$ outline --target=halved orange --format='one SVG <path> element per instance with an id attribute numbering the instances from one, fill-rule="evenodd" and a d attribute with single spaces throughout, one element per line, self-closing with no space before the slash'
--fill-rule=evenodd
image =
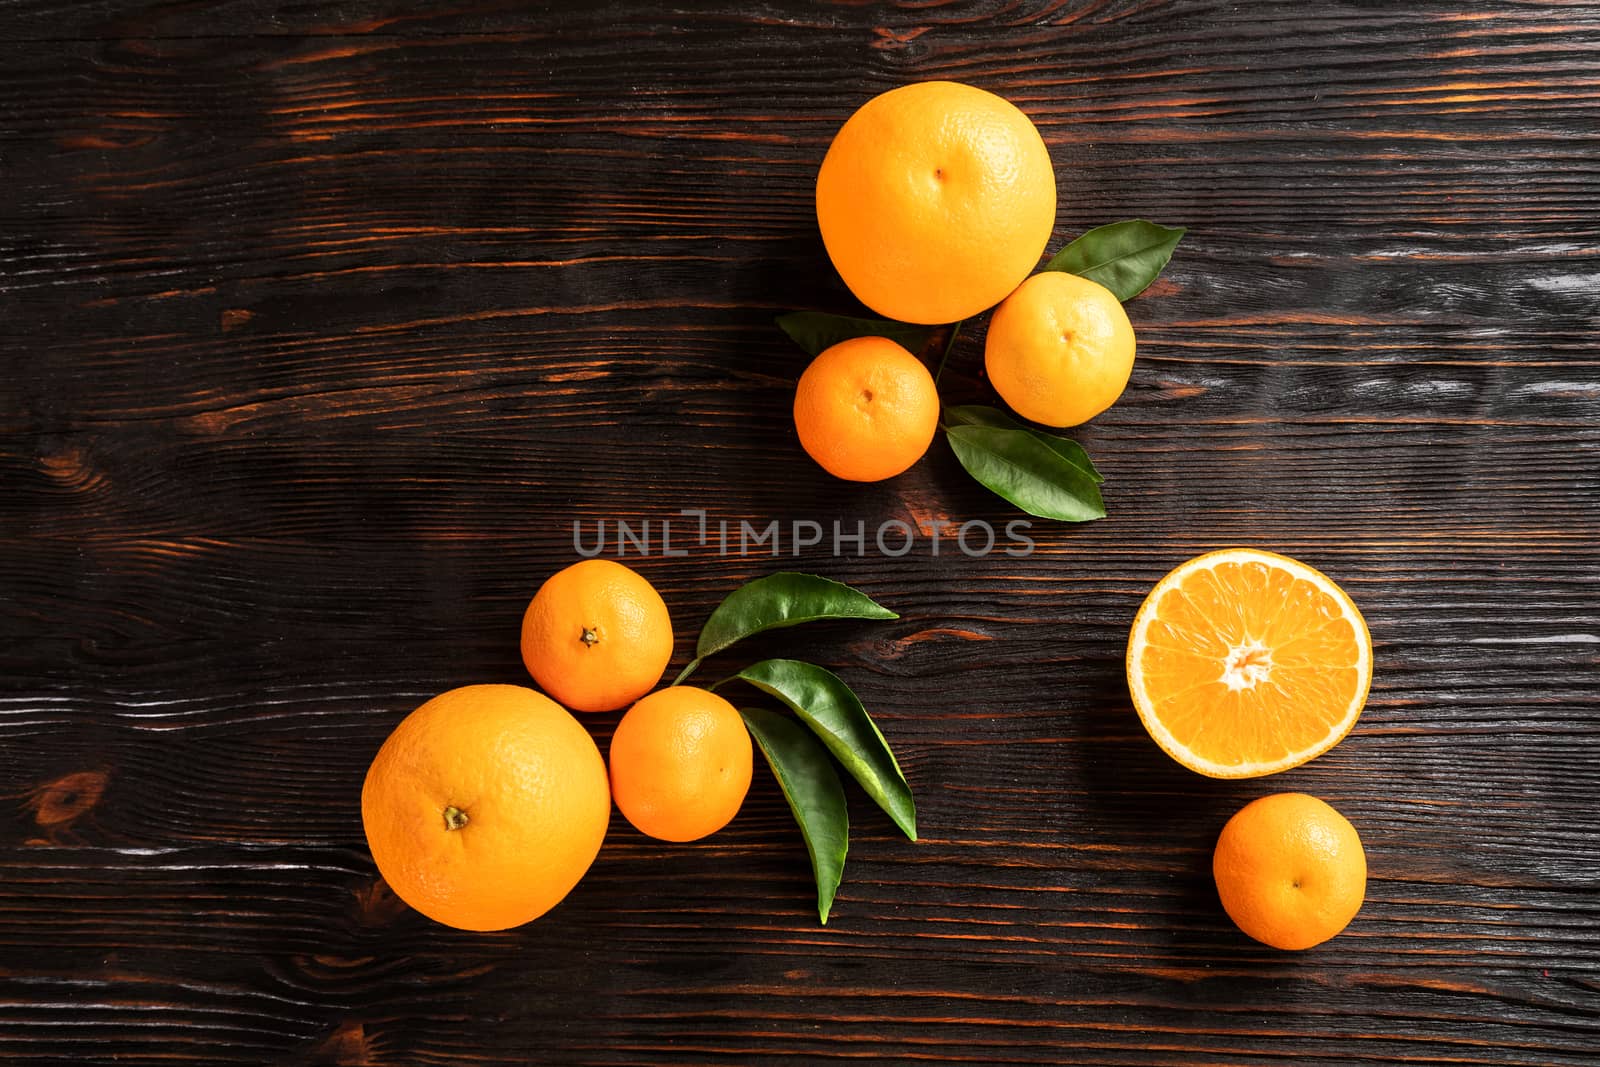
<path id="1" fill-rule="evenodd" d="M 1330 749 L 1348 734 L 1362 711 L 1370 685 L 1372 658 L 1370 633 L 1355 603 L 1327 576 L 1296 560 L 1259 549 L 1237 548 L 1207 553 L 1180 565 L 1154 586 L 1134 619 L 1126 656 L 1127 677 L 1134 704 L 1149 734 L 1166 753 L 1193 771 L 1217 778 L 1249 778 L 1278 772 L 1300 765 Z"/>

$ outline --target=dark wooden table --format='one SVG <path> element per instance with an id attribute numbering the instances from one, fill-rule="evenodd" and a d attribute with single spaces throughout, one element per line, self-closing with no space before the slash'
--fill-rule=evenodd
<path id="1" fill-rule="evenodd" d="M 0 1059 L 9 1064 L 627 1064 L 872 1062 L 1142 1064 L 1594 1064 L 1600 1061 L 1600 473 L 1600 7 L 1580 4 L 1002 3 L 813 6 L 776 0 L 679 10 L 579 5 L 195 2 L 0 2 L 0 479 Z M 1130 309 L 1141 347 L 1129 393 L 1079 435 L 1106 473 L 1110 518 L 1083 526 L 1036 524 L 1032 556 L 806 551 L 797 557 L 629 555 L 673 606 L 681 666 L 705 613 L 739 581 L 784 566 L 849 579 L 904 615 L 897 623 L 825 627 L 779 644 L 836 667 L 874 708 L 917 793 L 923 840 L 911 845 L 855 793 L 852 852 L 832 922 L 818 927 L 804 849 L 765 768 L 733 826 L 697 846 L 654 843 L 616 817 L 599 861 L 569 900 L 527 928 L 481 936 L 432 925 L 387 894 L 364 847 L 357 801 L 366 764 L 398 718 L 432 693 L 473 681 L 525 681 L 514 640 L 523 606 L 543 576 L 573 559 L 573 522 L 666 520 L 703 508 L 712 522 L 1007 521 L 1018 513 L 966 480 L 942 441 L 911 474 L 873 487 L 834 482 L 802 455 L 787 414 L 803 357 L 771 324 L 785 308 L 851 309 L 815 234 L 812 180 L 833 130 L 870 94 L 941 76 L 1000 91 L 1035 117 L 1062 185 L 1056 241 L 1126 216 L 1191 227 L 1167 275 Z M 1352 737 L 1312 765 L 1234 785 L 1196 777 L 1158 753 L 1131 712 L 1121 668 L 1126 631 L 1145 590 L 1183 558 L 1233 543 L 1275 548 L 1327 570 L 1364 608 L 1377 648 L 1372 700 Z M 1218 906 L 1207 865 L 1218 828 L 1248 798 L 1291 788 L 1325 797 L 1360 827 L 1372 867 L 1366 905 L 1345 935 L 1304 955 L 1270 952 L 1236 932 Z M 956 348 L 947 393 L 982 400 L 980 329 Z M 604 745 L 617 716 L 590 719 Z"/>

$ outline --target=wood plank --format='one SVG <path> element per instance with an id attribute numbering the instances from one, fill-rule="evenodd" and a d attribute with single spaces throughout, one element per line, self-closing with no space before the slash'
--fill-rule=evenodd
<path id="1" fill-rule="evenodd" d="M 1600 1037 L 1600 760 L 1600 467 L 1600 228 L 1600 9 L 1591 4 L 1330 5 L 1114 2 L 821 7 L 784 0 L 646 13 L 635 6 L 116 0 L 0 0 L 0 780 L 0 1060 L 8 1064 L 805 1064 L 1590 1065 Z M 696 846 L 650 842 L 618 818 L 581 887 L 540 922 L 499 935 L 464 934 L 424 920 L 388 893 L 365 850 L 357 798 L 368 761 L 398 718 L 434 692 L 474 681 L 526 682 L 514 636 L 528 596 L 603 521 L 652 530 L 652 553 L 627 555 L 672 605 L 681 665 L 700 621 L 736 583 L 782 566 L 855 582 L 903 617 L 770 634 L 708 665 L 709 679 L 760 656 L 795 652 L 837 668 L 873 709 L 915 788 L 922 839 L 913 845 L 852 790 L 852 852 L 832 919 L 819 927 L 799 834 L 764 768 L 734 824 Z M 816 238 L 810 185 L 833 130 L 866 96 L 906 81 L 944 76 L 993 88 L 1031 113 L 1049 144 L 1063 191 L 1052 248 L 1095 224 L 1137 215 L 1191 228 L 1170 269 L 1131 309 L 1141 354 L 1125 399 L 1077 433 L 1107 476 L 1108 519 L 1079 527 L 1035 522 L 1028 555 L 1004 553 L 1015 510 L 967 480 L 943 444 L 899 480 L 847 487 L 808 462 L 789 427 L 793 382 L 806 361 L 770 321 L 788 308 L 853 309 Z M 1122 645 L 1140 598 L 1175 563 L 1230 543 L 1268 546 L 1314 563 L 1349 589 L 1371 624 L 1378 671 L 1352 737 L 1305 768 L 1250 783 L 1201 780 L 1160 754 L 1128 707 Z M 1325 797 L 1358 825 L 1372 866 L 1366 905 L 1347 933 L 1308 954 L 1280 954 L 1245 939 L 1217 906 L 1208 855 L 1223 821 L 1249 798 L 1290 788 Z M 943 381 L 948 400 L 990 402 L 979 324 L 964 333 Z M 779 522 L 779 556 L 721 551 L 714 532 Z M 978 519 L 1002 530 L 999 550 L 972 558 L 949 528 Z M 887 518 L 917 527 L 914 550 L 891 558 L 870 541 Z M 794 523 L 818 522 L 824 543 L 792 550 Z M 618 714 L 584 718 L 605 749 Z M 832 523 L 868 542 L 832 552 Z"/>

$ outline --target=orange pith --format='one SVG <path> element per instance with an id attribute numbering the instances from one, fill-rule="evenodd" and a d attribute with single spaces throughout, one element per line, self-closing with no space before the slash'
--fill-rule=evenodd
<path id="1" fill-rule="evenodd" d="M 1134 622 L 1127 654 L 1128 681 L 1135 706 L 1152 737 L 1171 756 L 1195 771 L 1215 777 L 1252 777 L 1288 769 L 1325 752 L 1350 732 L 1364 704 L 1371 676 L 1371 645 L 1365 622 L 1349 597 L 1320 572 L 1286 557 L 1254 549 L 1230 549 L 1201 556 L 1175 569 L 1151 591 Z"/>

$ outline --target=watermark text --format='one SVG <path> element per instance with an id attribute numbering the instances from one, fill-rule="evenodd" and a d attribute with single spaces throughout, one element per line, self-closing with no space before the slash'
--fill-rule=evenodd
<path id="1" fill-rule="evenodd" d="M 705 509 L 681 509 L 675 518 L 624 520 L 572 521 L 573 551 L 588 559 L 608 553 L 619 557 L 634 556 L 686 557 L 692 548 L 713 550 L 719 556 L 797 557 L 813 550 L 836 557 L 876 555 L 902 558 L 923 546 L 932 557 L 956 554 L 978 559 L 998 551 L 1017 558 L 1031 555 L 1036 544 L 1027 532 L 1033 524 L 1021 519 L 1008 521 L 1001 530 L 982 518 L 958 523 L 947 519 L 932 520 L 920 526 L 901 519 L 887 519 L 870 528 L 865 520 L 832 520 L 827 524 L 812 519 L 774 520 L 759 525 L 746 520 L 712 519 Z"/>

